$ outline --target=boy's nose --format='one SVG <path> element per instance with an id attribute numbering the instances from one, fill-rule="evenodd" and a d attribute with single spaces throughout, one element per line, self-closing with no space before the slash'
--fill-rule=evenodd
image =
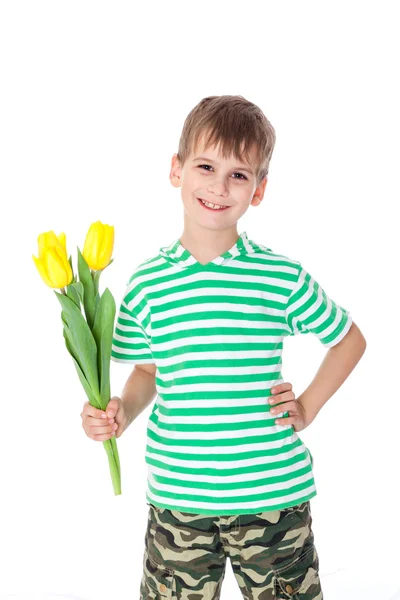
<path id="1" fill-rule="evenodd" d="M 220 199 L 222 204 L 223 203 L 222 201 L 227 199 L 228 195 L 228 190 L 225 184 L 223 183 L 216 183 L 214 184 L 209 186 L 209 190 L 216 200 Z"/>

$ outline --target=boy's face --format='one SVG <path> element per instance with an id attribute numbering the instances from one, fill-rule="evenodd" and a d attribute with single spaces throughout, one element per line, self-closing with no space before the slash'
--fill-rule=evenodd
<path id="1" fill-rule="evenodd" d="M 207 229 L 225 229 L 234 226 L 251 205 L 255 206 L 259 205 L 263 197 L 267 181 L 266 176 L 257 187 L 256 182 L 257 154 L 254 146 L 249 158 L 249 163 L 238 160 L 232 155 L 225 160 L 219 153 L 219 145 L 205 149 L 203 144 L 204 136 L 199 138 L 198 147 L 193 150 L 182 168 L 175 154 L 173 155 L 170 176 L 170 180 L 173 186 L 182 188 L 181 194 L 185 212 L 185 217 L 198 225 Z M 199 198 L 211 203 L 226 206 L 226 209 L 208 209 L 200 202 Z"/>

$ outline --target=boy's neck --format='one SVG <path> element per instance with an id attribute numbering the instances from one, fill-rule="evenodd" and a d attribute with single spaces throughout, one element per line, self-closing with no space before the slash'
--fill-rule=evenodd
<path id="1" fill-rule="evenodd" d="M 239 237 L 237 229 L 237 224 L 228 229 L 220 230 L 213 230 L 204 228 L 189 226 L 185 225 L 184 230 L 179 239 L 183 247 L 201 264 L 205 264 L 213 260 L 232 248 Z"/>

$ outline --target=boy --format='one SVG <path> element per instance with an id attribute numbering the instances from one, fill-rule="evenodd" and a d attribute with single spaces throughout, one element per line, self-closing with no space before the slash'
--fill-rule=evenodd
<path id="1" fill-rule="evenodd" d="M 228 554 L 244 599 L 296 598 L 323 599 L 318 572 L 319 562 L 311 526 L 310 499 L 316 495 L 311 455 L 296 433 L 311 424 L 322 406 L 343 383 L 365 351 L 366 341 L 347 310 L 331 299 L 298 261 L 276 253 L 237 231 L 237 222 L 249 207 L 261 204 L 266 186 L 269 163 L 275 143 L 275 131 L 260 109 L 240 96 L 206 97 L 192 110 L 185 121 L 177 153 L 172 158 L 170 179 L 173 186 L 180 187 L 184 210 L 183 235 L 135 268 L 121 303 L 113 340 L 112 360 L 136 365 L 120 397 L 112 397 L 107 409 L 118 437 L 157 395 L 148 423 L 146 456 L 148 483 L 146 494 L 149 508 L 140 599 L 219 599 Z M 329 351 L 315 379 L 300 397 L 296 399 L 289 384 L 282 383 L 281 358 L 284 336 L 312 332 Z M 95 440 L 110 438 L 110 426 L 100 428 Z M 271 408 L 274 393 L 279 407 Z M 94 410 L 93 417 L 103 412 Z"/>

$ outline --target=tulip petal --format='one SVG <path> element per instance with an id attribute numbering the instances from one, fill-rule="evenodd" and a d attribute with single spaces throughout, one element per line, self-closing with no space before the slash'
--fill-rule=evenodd
<path id="1" fill-rule="evenodd" d="M 58 247 L 67 257 L 65 233 L 61 233 L 58 238 L 54 232 L 55 231 L 49 231 L 43 233 L 39 235 L 38 240 L 39 253 L 39 257 L 42 258 L 47 247 Z"/>
<path id="2" fill-rule="evenodd" d="M 68 279 L 67 274 L 65 270 L 64 265 L 57 252 L 54 248 L 48 247 L 46 250 L 43 261 L 47 272 L 50 279 L 52 283 L 52 288 L 62 288 L 68 284 Z"/>
<path id="3" fill-rule="evenodd" d="M 66 280 L 68 282 L 64 285 L 69 285 L 73 279 L 73 275 L 69 260 L 68 260 L 65 252 L 63 247 L 57 246 L 54 249 L 57 254 L 59 258 L 60 264 L 62 264 L 66 275 Z"/>
<path id="4" fill-rule="evenodd" d="M 43 235 L 45 247 L 53 247 L 59 244 L 59 241 L 54 231 L 52 230 L 47 232 L 46 231 Z"/>
<path id="5" fill-rule="evenodd" d="M 59 242 L 63 249 L 65 256 L 67 256 L 66 241 L 66 237 L 65 233 L 60 233 L 58 237 Z"/>
<path id="6" fill-rule="evenodd" d="M 94 237 L 93 224 L 92 224 L 89 229 L 86 236 L 82 253 L 82 255 L 87 263 L 88 263 L 89 254 L 89 250 L 92 244 L 93 238 Z"/>
<path id="7" fill-rule="evenodd" d="M 57 237 L 53 230 L 40 234 L 38 238 L 39 258 L 42 262 L 47 276 L 47 285 L 54 288 L 61 288 L 70 284 L 73 279 L 73 272 L 69 261 L 67 257 L 66 244 L 66 237 L 64 232 Z"/>
<path id="8" fill-rule="evenodd" d="M 43 260 L 44 255 L 47 247 L 50 246 L 54 245 L 54 240 L 55 236 L 54 232 L 44 232 L 38 236 L 38 240 L 39 258 Z M 53 233 L 54 237 L 53 239 L 52 235 Z"/>
<path id="9" fill-rule="evenodd" d="M 110 263 L 110 259 L 113 251 L 114 239 L 114 227 L 104 224 L 100 220 L 91 224 L 86 237 L 82 254 L 83 257 L 90 268 L 97 271 L 104 269 Z"/>
<path id="10" fill-rule="evenodd" d="M 46 268 L 45 267 L 41 259 L 36 257 L 33 254 L 32 257 L 39 273 L 46 285 L 50 287 L 53 287 L 52 283 L 47 274 Z"/>
<path id="11" fill-rule="evenodd" d="M 101 246 L 103 234 L 103 226 L 99 220 L 91 225 L 87 234 L 82 255 L 85 260 L 90 268 L 97 271 L 97 258 L 99 250 Z"/>
<path id="12" fill-rule="evenodd" d="M 114 237 L 114 226 L 104 225 L 104 233 L 102 245 L 100 252 L 97 258 L 98 269 L 103 269 L 109 264 L 111 256 L 113 251 Z"/>

